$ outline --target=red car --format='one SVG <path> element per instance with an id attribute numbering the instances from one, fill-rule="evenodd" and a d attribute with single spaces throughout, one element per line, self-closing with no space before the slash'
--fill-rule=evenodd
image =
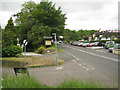
<path id="1" fill-rule="evenodd" d="M 91 43 L 87 46 L 92 47 L 94 45 Z"/>

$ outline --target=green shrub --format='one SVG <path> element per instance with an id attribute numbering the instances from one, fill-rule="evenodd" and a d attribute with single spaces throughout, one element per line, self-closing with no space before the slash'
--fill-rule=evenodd
<path id="1" fill-rule="evenodd" d="M 11 45 L 13 46 L 9 46 L 2 48 L 2 57 L 14 57 L 18 54 L 22 53 L 22 48 L 20 48 L 20 47 L 16 45 Z"/>
<path id="2" fill-rule="evenodd" d="M 39 48 L 38 48 L 37 52 L 38 54 L 42 54 L 42 52 L 46 49 L 42 46 Z"/>

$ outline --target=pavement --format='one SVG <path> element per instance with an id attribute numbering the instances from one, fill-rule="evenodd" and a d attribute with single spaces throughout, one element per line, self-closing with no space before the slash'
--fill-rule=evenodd
<path id="1" fill-rule="evenodd" d="M 107 52 L 104 53 L 97 50 L 93 50 L 91 49 L 74 46 L 65 44 L 61 44 L 57 46 L 62 49 L 64 52 L 58 54 L 58 57 L 64 60 L 65 62 L 64 64 L 57 66 L 46 67 L 40 68 L 33 68 L 29 69 L 30 76 L 34 77 L 38 82 L 52 86 L 56 85 L 62 81 L 67 79 L 71 79 L 74 78 L 79 79 L 84 81 L 86 80 L 93 79 L 93 80 L 101 82 L 101 84 L 103 84 L 105 88 L 108 86 L 112 88 L 117 88 L 118 86 L 118 58 L 120 58 L 119 56 L 109 53 L 108 52 L 104 49 L 100 49 L 98 50 L 105 51 Z M 11 71 L 12 73 L 12 68 Z"/>
<path id="2" fill-rule="evenodd" d="M 103 49 L 105 47 L 101 46 L 97 47 L 99 46 L 95 47 L 86 47 L 86 48 L 95 50 L 98 49 Z"/>
<path id="3" fill-rule="evenodd" d="M 22 55 L 31 56 L 44 56 L 42 54 L 38 54 L 33 52 L 25 52 L 27 53 L 23 52 Z"/>

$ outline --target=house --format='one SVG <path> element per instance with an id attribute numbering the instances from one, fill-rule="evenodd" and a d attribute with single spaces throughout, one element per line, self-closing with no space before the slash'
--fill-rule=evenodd
<path id="1" fill-rule="evenodd" d="M 97 40 L 100 38 L 102 40 L 110 40 L 112 37 L 113 35 L 115 40 L 116 39 L 120 38 L 119 35 L 120 37 L 120 30 L 107 30 L 103 31 L 99 30 L 99 31 L 93 34 L 93 38 L 94 36 L 96 41 Z"/>

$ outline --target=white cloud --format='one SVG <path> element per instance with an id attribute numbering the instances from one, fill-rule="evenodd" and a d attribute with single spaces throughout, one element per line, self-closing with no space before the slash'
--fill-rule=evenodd
<path id="1" fill-rule="evenodd" d="M 84 9 L 81 5 L 81 7 L 79 7 L 78 11 L 72 13 L 68 13 L 66 23 L 67 23 L 66 28 L 77 29 L 77 30 L 82 29 L 100 29 L 100 28 L 104 30 L 107 29 L 117 29 L 118 27 L 118 8 L 117 3 L 97 3 L 93 2 L 91 5 L 84 4 Z M 99 8 L 95 10 L 96 9 L 90 9 L 93 7 L 95 8 L 96 6 L 99 7 L 99 6 L 102 8 Z M 91 6 L 92 4 L 95 5 L 93 4 L 98 4 L 94 6 Z"/>
<path id="2" fill-rule="evenodd" d="M 64 27 L 74 30 L 85 29 L 100 29 L 98 28 L 105 29 L 116 29 L 118 26 L 118 5 L 117 7 L 118 0 L 51 0 L 56 4 L 57 8 L 59 6 L 61 6 L 64 14 L 65 12 L 67 17 L 66 24 L 68 24 Z M 3 0 L 1 1 L 0 2 L 0 6 L 3 6 L 1 7 L 0 8 L 0 23 L 2 26 L 3 28 L 7 23 L 7 22 L 11 16 L 12 15 L 18 12 L 21 8 L 21 4 L 25 2 L 30 0 Z M 42 0 L 32 0 L 35 1 L 37 3 L 38 3 Z M 5 4 L 4 5 L 4 6 L 1 5 Z"/>
<path id="3" fill-rule="evenodd" d="M 0 13 L 1 13 L 0 16 L 0 24 L 2 28 L 4 28 L 10 18 L 12 14 L 11 12 L 3 11 L 1 12 Z"/>

